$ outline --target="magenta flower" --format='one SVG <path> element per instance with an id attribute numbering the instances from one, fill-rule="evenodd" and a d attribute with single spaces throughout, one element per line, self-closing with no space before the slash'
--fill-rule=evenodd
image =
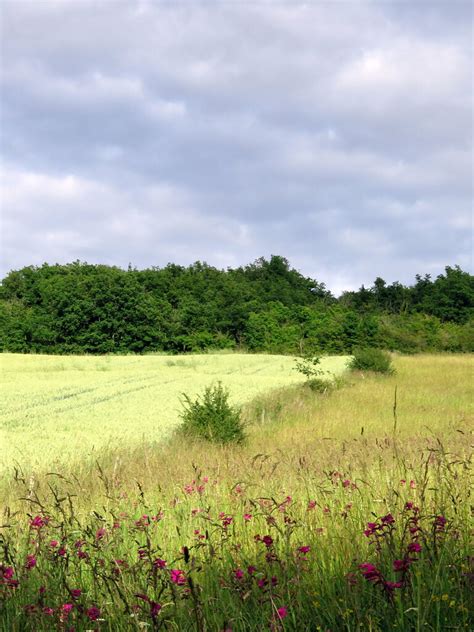
<path id="1" fill-rule="evenodd" d="M 273 540 L 271 536 L 269 535 L 265 535 L 262 539 L 262 541 L 265 545 L 268 549 L 269 548 L 272 546 L 273 542 Z"/>
<path id="2" fill-rule="evenodd" d="M 421 552 L 422 548 L 420 544 L 416 542 L 413 542 L 408 545 L 408 551 L 417 553 Z"/>
<path id="3" fill-rule="evenodd" d="M 81 589 L 73 589 L 70 591 L 73 599 L 77 600 L 81 595 L 82 593 Z"/>
<path id="4" fill-rule="evenodd" d="M 57 556 L 64 557 L 66 554 L 66 548 L 64 547 L 60 547 L 62 548 L 59 548 L 57 554 L 59 555 Z M 88 554 L 83 554 L 86 555 Z"/>
<path id="5" fill-rule="evenodd" d="M 243 570 L 239 568 L 239 569 L 234 570 L 234 575 L 235 579 L 239 580 L 243 579 L 244 575 L 244 574 Z"/>
<path id="6" fill-rule="evenodd" d="M 394 560 L 393 565 L 393 567 L 394 571 L 398 572 L 402 572 L 404 573 L 408 571 L 410 564 L 410 560 L 409 558 L 405 558 L 401 560 Z"/>
<path id="7" fill-rule="evenodd" d="M 102 527 L 98 529 L 95 536 L 97 541 L 103 539 L 105 536 L 107 532 L 105 528 Z"/>
<path id="8" fill-rule="evenodd" d="M 85 611 L 88 617 L 91 621 L 95 621 L 100 617 L 101 613 L 98 607 L 94 606 L 93 606 Z"/>
<path id="9" fill-rule="evenodd" d="M 283 619 L 288 615 L 288 612 L 286 607 L 281 607 L 277 609 L 278 618 Z"/>
<path id="10" fill-rule="evenodd" d="M 385 516 L 384 515 L 381 519 L 382 524 L 386 525 L 390 525 L 395 523 L 395 521 L 391 513 L 390 513 Z"/>
<path id="11" fill-rule="evenodd" d="M 257 570 L 255 566 L 250 565 L 247 569 L 247 573 L 250 575 L 253 575 L 256 571 Z"/>
<path id="12" fill-rule="evenodd" d="M 246 521 L 250 521 L 252 519 L 252 515 L 248 513 L 245 513 L 243 516 L 244 520 Z"/>
<path id="13" fill-rule="evenodd" d="M 439 515 L 435 517 L 434 524 L 436 532 L 440 532 L 444 531 L 447 521 L 445 517 L 441 515 Z"/>
<path id="14" fill-rule="evenodd" d="M 30 523 L 30 527 L 37 529 L 40 529 L 49 523 L 49 518 L 45 516 L 41 516 L 37 515 L 32 519 Z"/>
<path id="15" fill-rule="evenodd" d="M 302 546 L 298 548 L 298 551 L 303 554 L 305 554 L 309 552 L 311 547 L 309 546 Z"/>
<path id="16" fill-rule="evenodd" d="M 154 601 L 150 601 L 150 613 L 152 618 L 155 619 L 158 615 L 162 607 L 159 603 Z"/>
<path id="17" fill-rule="evenodd" d="M 372 564 L 368 563 L 364 563 L 359 565 L 359 570 L 360 568 L 362 574 L 366 580 L 372 583 L 377 584 L 383 582 L 383 578 L 381 572 Z"/>
<path id="18" fill-rule="evenodd" d="M 311 500 L 308 502 L 307 509 L 307 510 L 311 510 L 315 508 L 317 503 L 316 502 L 315 500 Z"/>
<path id="19" fill-rule="evenodd" d="M 54 615 L 54 609 L 50 607 L 44 607 L 42 610 L 43 614 L 50 616 Z"/>
<path id="20" fill-rule="evenodd" d="M 67 616 L 72 610 L 74 606 L 70 603 L 65 603 L 67 604 L 63 604 L 61 608 L 62 613 Z"/>
<path id="21" fill-rule="evenodd" d="M 35 567 L 37 562 L 35 556 L 30 554 L 28 555 L 27 556 L 27 560 L 25 565 L 27 570 L 29 570 Z"/>
<path id="22" fill-rule="evenodd" d="M 153 565 L 156 568 L 163 569 L 165 568 L 167 564 L 165 560 L 158 558 L 154 560 Z"/>
<path id="23" fill-rule="evenodd" d="M 170 571 L 170 578 L 172 582 L 173 583 L 179 586 L 181 586 L 185 584 L 186 583 L 186 579 L 185 575 L 183 571 L 178 569 L 174 569 Z"/>
<path id="24" fill-rule="evenodd" d="M 52 548 L 56 548 L 58 545 L 60 543 L 56 540 L 51 540 L 49 544 L 50 547 Z"/>

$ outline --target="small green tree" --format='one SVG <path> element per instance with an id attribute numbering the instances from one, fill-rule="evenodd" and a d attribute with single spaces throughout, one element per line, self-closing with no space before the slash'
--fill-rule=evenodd
<path id="1" fill-rule="evenodd" d="M 203 394 L 199 396 L 193 401 L 187 394 L 183 394 L 183 409 L 180 415 L 183 422 L 180 430 L 186 435 L 200 438 L 217 443 L 241 443 L 244 439 L 244 433 L 240 410 L 231 406 L 229 402 L 229 393 L 219 381 L 216 385 L 212 385 L 205 388 Z"/>
<path id="2" fill-rule="evenodd" d="M 294 369 L 306 377 L 306 384 L 313 390 L 325 393 L 330 389 L 331 383 L 327 380 L 322 378 L 329 373 L 320 368 L 321 357 L 316 355 L 309 354 L 295 360 L 296 365 Z"/>

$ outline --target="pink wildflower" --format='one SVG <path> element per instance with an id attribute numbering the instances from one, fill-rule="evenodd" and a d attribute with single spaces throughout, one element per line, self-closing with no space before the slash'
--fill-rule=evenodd
<path id="1" fill-rule="evenodd" d="M 288 615 L 288 612 L 286 607 L 281 607 L 277 609 L 278 618 L 283 619 Z"/>
<path id="2" fill-rule="evenodd" d="M 252 515 L 248 513 L 245 513 L 243 516 L 244 520 L 248 522 L 249 521 L 252 519 Z"/>
<path id="3" fill-rule="evenodd" d="M 186 579 L 185 575 L 183 571 L 178 569 L 174 569 L 170 571 L 170 578 L 172 582 L 173 583 L 179 586 L 181 586 L 185 584 L 186 583 Z"/>
<path id="4" fill-rule="evenodd" d="M 29 570 L 35 567 L 37 562 L 35 556 L 31 554 L 27 555 L 27 560 L 25 565 L 27 570 Z"/>
<path id="5" fill-rule="evenodd" d="M 56 548 L 58 545 L 60 543 L 56 540 L 51 540 L 49 544 L 50 547 L 52 548 Z"/>
<path id="6" fill-rule="evenodd" d="M 98 541 L 104 538 L 106 534 L 107 533 L 105 528 L 102 527 L 98 529 L 96 533 L 96 540 Z"/>
<path id="7" fill-rule="evenodd" d="M 408 545 L 408 551 L 417 553 L 421 552 L 422 548 L 420 544 L 416 542 L 413 542 Z"/>
<path id="8" fill-rule="evenodd" d="M 167 564 L 165 560 L 158 558 L 154 560 L 153 565 L 156 568 L 163 569 L 165 568 Z"/>
<path id="9" fill-rule="evenodd" d="M 234 575 L 235 579 L 239 580 L 239 582 L 242 578 L 243 580 L 244 574 L 243 570 L 239 568 L 234 571 Z"/>
<path id="10" fill-rule="evenodd" d="M 72 588 L 71 593 L 72 598 L 76 600 L 80 597 L 82 593 L 81 589 L 73 589 Z"/>
<path id="11" fill-rule="evenodd" d="M 95 621 L 100 617 L 101 613 L 98 607 L 94 606 L 93 606 L 86 610 L 86 613 L 88 617 L 91 621 Z"/>
<path id="12" fill-rule="evenodd" d="M 30 525 L 31 527 L 36 529 L 40 529 L 49 523 L 49 518 L 45 516 L 41 516 L 37 515 L 31 520 Z"/>
<path id="13" fill-rule="evenodd" d="M 265 545 L 268 549 L 269 548 L 272 546 L 273 542 L 273 540 L 271 536 L 269 535 L 265 535 L 262 539 L 262 541 Z"/>
<path id="14" fill-rule="evenodd" d="M 311 547 L 306 545 L 307 546 L 302 546 L 298 548 L 298 551 L 303 554 L 305 554 L 309 552 Z"/>

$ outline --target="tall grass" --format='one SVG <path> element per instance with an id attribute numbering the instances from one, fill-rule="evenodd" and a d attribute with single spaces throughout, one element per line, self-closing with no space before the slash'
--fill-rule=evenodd
<path id="1" fill-rule="evenodd" d="M 54 472 L 23 469 L 2 482 L 6 502 L 3 519 L 2 618 L 4 630 L 234 630 L 331 630 L 466 630 L 471 629 L 472 559 L 469 547 L 470 513 L 469 440 L 472 418 L 468 356 L 396 358 L 397 375 L 392 377 L 352 376 L 345 386 L 324 396 L 296 386 L 260 398 L 246 407 L 250 435 L 247 445 L 230 448 L 172 441 L 104 452 L 96 464 L 82 457 Z"/>

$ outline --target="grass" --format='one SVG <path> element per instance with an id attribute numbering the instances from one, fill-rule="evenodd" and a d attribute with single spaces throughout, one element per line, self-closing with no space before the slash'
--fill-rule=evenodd
<path id="1" fill-rule="evenodd" d="M 344 386 L 325 395 L 298 384 L 253 398 L 245 408 L 250 433 L 247 445 L 228 448 L 175 440 L 105 448 L 94 468 L 86 457 L 64 464 L 54 473 L 24 467 L 4 480 L 1 492 L 5 502 L 2 533 L 3 565 L 3 606 L 0 612 L 5 630 L 148 630 L 247 631 L 274 630 L 309 631 L 472 630 L 472 555 L 469 539 L 471 521 L 469 468 L 473 412 L 470 392 L 472 356 L 417 356 L 395 358 L 396 375 L 388 377 L 360 373 L 349 376 Z"/>
<path id="2" fill-rule="evenodd" d="M 69 357 L 3 354 L 0 356 L 2 375 L 0 390 L 0 470 L 14 461 L 37 466 L 55 466 L 61 462 L 91 454 L 95 457 L 107 446 L 133 446 L 145 442 L 159 441 L 169 435 L 179 422 L 180 398 L 184 391 L 192 397 L 211 383 L 220 380 L 230 389 L 233 404 L 242 404 L 260 393 L 288 384 L 301 382 L 302 378 L 294 369 L 294 360 L 286 356 L 231 354 L 175 356 Z M 332 357 L 323 361 L 324 368 L 339 375 L 347 363 L 347 357 Z"/>

